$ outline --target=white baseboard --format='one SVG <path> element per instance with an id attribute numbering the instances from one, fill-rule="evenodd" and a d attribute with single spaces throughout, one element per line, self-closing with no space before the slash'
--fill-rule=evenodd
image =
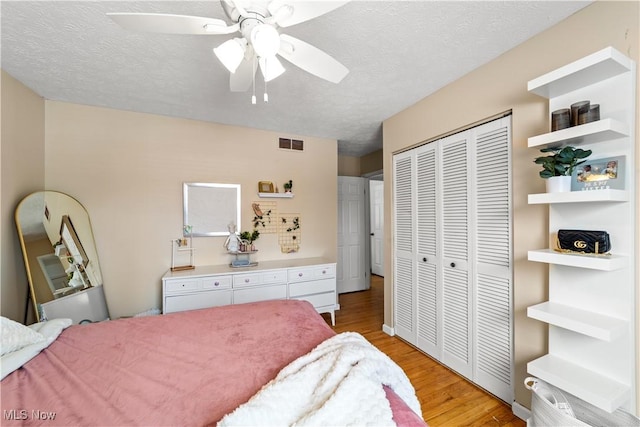
<path id="1" fill-rule="evenodd" d="M 531 411 L 527 408 L 515 401 L 512 404 L 512 410 L 513 414 L 524 421 L 527 421 L 531 416 Z"/>
<path id="2" fill-rule="evenodd" d="M 388 326 L 389 325 L 383 324 L 382 329 L 382 331 L 391 336 L 395 336 L 395 332 L 393 328 Z"/>

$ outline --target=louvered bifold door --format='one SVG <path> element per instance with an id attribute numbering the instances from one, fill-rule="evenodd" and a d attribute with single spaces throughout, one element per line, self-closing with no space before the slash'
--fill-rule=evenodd
<path id="1" fill-rule="evenodd" d="M 472 309 L 469 264 L 469 202 L 470 198 L 468 180 L 469 169 L 468 158 L 468 140 L 470 132 L 466 131 L 440 139 L 441 179 L 440 197 L 442 265 L 442 362 L 466 377 L 471 378 L 472 373 L 471 356 L 471 329 Z"/>
<path id="2" fill-rule="evenodd" d="M 476 277 L 475 332 L 475 364 L 474 381 L 506 402 L 513 402 L 513 393 L 512 344 L 513 340 L 512 325 L 512 271 L 510 161 L 510 116 L 486 124 L 473 129 L 475 138 L 475 177 L 472 181 L 475 186 L 476 200 L 476 228 L 475 251 L 477 263 L 474 269 Z"/>
<path id="3" fill-rule="evenodd" d="M 416 309 L 415 282 L 414 217 L 414 204 L 413 199 L 414 185 L 414 160 L 411 151 L 393 156 L 393 163 L 394 224 L 394 261 L 393 276 L 394 282 L 393 286 L 394 292 L 394 328 L 397 335 L 411 343 L 416 345 Z"/>
<path id="4" fill-rule="evenodd" d="M 437 285 L 438 258 L 437 205 L 438 165 L 436 157 L 436 143 L 431 143 L 416 149 L 416 244 L 417 248 L 416 261 L 417 287 L 416 291 L 417 305 L 417 347 L 438 360 L 441 356 L 440 338 L 438 332 L 440 321 L 439 307 L 438 303 L 440 294 Z"/>

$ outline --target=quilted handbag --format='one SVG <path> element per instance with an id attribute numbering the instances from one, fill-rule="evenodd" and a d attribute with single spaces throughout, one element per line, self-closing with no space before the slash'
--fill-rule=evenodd
<path id="1" fill-rule="evenodd" d="M 609 252 L 611 247 L 609 234 L 605 231 L 575 230 L 559 229 L 557 235 L 557 243 L 559 251 L 566 251 L 593 254 L 604 254 Z"/>

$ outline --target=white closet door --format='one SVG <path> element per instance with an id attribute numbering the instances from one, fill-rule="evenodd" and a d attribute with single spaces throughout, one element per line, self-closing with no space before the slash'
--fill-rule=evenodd
<path id="1" fill-rule="evenodd" d="M 473 185 L 475 186 L 476 202 L 475 226 L 476 230 L 475 252 L 477 262 L 475 266 L 476 281 L 475 312 L 475 358 L 474 381 L 481 386 L 507 402 L 513 401 L 512 343 L 513 339 L 512 318 L 512 257 L 511 236 L 510 139 L 510 126 L 511 118 L 507 117 L 485 124 L 474 129 L 476 169 Z"/>
<path id="2" fill-rule="evenodd" d="M 442 362 L 466 377 L 472 379 L 472 347 L 471 322 L 473 314 L 473 307 L 469 266 L 469 213 L 470 189 L 468 184 L 469 170 L 468 144 L 470 131 L 466 131 L 440 139 L 441 178 L 440 197 L 440 210 L 442 221 L 441 239 L 442 255 L 442 323 Z"/>
<path id="3" fill-rule="evenodd" d="M 438 327 L 441 323 L 439 306 L 440 294 L 438 287 L 437 276 L 439 263 L 438 254 L 437 191 L 439 168 L 436 156 L 437 143 L 431 143 L 416 149 L 416 175 L 417 179 L 416 194 L 416 240 L 417 253 L 416 257 L 417 291 L 417 347 L 438 360 L 442 357 Z"/>
<path id="4" fill-rule="evenodd" d="M 413 153 L 410 151 L 394 156 L 393 184 L 394 204 L 394 248 L 395 252 L 394 263 L 394 315 L 395 319 L 394 328 L 397 335 L 411 343 L 416 345 L 416 290 L 414 284 L 415 276 L 414 233 L 415 221 L 413 195 L 415 186 Z"/>

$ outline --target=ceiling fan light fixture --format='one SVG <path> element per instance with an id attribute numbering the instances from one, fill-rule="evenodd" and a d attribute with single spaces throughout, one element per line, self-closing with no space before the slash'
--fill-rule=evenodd
<path id="1" fill-rule="evenodd" d="M 284 73 L 285 69 L 280 61 L 274 56 L 266 58 L 262 57 L 259 58 L 259 65 L 265 82 L 269 82 Z"/>
<path id="2" fill-rule="evenodd" d="M 250 37 L 252 46 L 259 57 L 272 57 L 277 53 L 280 47 L 280 39 L 278 31 L 273 26 L 266 24 L 258 24 L 251 31 Z"/>
<path id="3" fill-rule="evenodd" d="M 226 41 L 219 46 L 213 49 L 213 51 L 216 56 L 221 62 L 231 73 L 235 73 L 235 72 L 244 58 L 247 45 L 246 40 L 237 38 L 234 38 Z"/>

